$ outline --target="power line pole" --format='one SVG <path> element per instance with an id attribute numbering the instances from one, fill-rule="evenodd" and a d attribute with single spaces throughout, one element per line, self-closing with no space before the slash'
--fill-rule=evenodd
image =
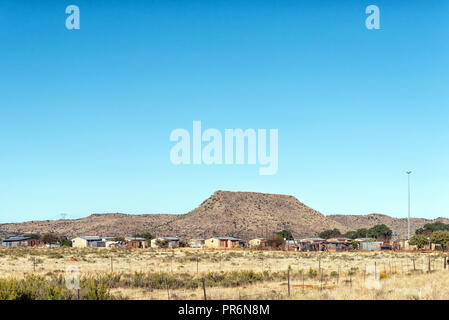
<path id="1" fill-rule="evenodd" d="M 412 171 L 407 171 L 408 181 L 408 238 L 406 239 L 410 240 L 410 173 L 411 175 Z"/>

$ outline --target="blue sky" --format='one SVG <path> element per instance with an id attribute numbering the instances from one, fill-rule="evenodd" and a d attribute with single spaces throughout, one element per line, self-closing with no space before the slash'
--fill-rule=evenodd
<path id="1" fill-rule="evenodd" d="M 53 219 L 63 212 L 74 218 L 105 212 L 142 213 L 185 213 L 197 206 L 216 190 L 247 191 L 290 194 L 324 214 L 365 214 L 375 212 L 404 218 L 407 213 L 407 170 L 412 170 L 412 216 L 431 218 L 449 215 L 449 3 L 445 1 L 182 1 L 43 1 L 37 2 L 4 0 L 0 5 L 0 222 Z M 273 176 L 259 176 L 259 165 L 187 165 L 175 166 L 170 161 L 170 132 L 178 127 L 192 130 L 193 120 L 201 120 L 204 128 L 279 129 L 279 171 Z M 71 4 L 80 6 L 81 30 L 65 29 L 65 7 Z M 380 7 L 380 30 L 367 30 L 365 8 L 371 3 Z"/>

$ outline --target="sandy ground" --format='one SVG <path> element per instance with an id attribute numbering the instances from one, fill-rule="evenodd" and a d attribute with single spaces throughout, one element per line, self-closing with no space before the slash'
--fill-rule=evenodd
<path id="1" fill-rule="evenodd" d="M 206 287 L 208 299 L 448 299 L 449 267 L 444 270 L 443 253 L 393 252 L 350 252 L 334 253 L 262 251 L 238 250 L 233 251 L 190 249 L 163 250 L 145 249 L 124 250 L 64 248 L 0 248 L 0 277 L 6 278 L 10 277 L 21 278 L 29 274 L 65 274 L 67 267 L 76 266 L 83 275 L 94 275 L 100 273 L 166 272 L 174 275 L 184 273 L 194 276 L 201 277 L 208 272 L 251 270 L 257 272 L 286 272 L 289 267 L 292 275 L 290 282 L 290 296 L 288 292 L 288 281 L 267 281 L 244 286 L 230 288 L 222 287 Z M 129 299 L 203 299 L 203 288 L 191 290 L 180 289 L 174 290 L 156 290 L 126 287 L 110 289 L 112 294 L 118 293 Z M 307 277 L 311 270 L 318 274 L 314 277 Z M 300 272 L 307 276 L 299 276 Z"/>

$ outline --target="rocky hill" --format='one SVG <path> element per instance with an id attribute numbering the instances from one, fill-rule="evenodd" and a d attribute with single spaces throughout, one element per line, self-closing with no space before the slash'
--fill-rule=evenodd
<path id="1" fill-rule="evenodd" d="M 37 233 L 41 234 L 51 232 L 71 237 L 76 236 L 81 234 L 86 235 L 102 235 L 106 236 L 133 235 L 137 232 L 152 230 L 157 226 L 167 223 L 176 218 L 177 215 L 167 214 L 155 214 L 133 215 L 118 213 L 110 213 L 106 214 L 93 214 L 85 218 L 79 219 L 46 220 L 42 221 L 34 221 L 19 223 L 14 223 L 0 224 L 0 238 L 13 235 L 18 235 L 32 233 Z"/>
<path id="2" fill-rule="evenodd" d="M 29 222 L 0 224 L 0 238 L 29 233 L 42 233 L 52 232 L 71 237 L 79 235 L 125 236 L 145 232 L 149 232 L 157 236 L 178 236 L 185 239 L 197 237 L 207 238 L 213 236 L 235 236 L 246 240 L 284 229 L 290 230 L 295 237 L 302 237 L 315 236 L 323 230 L 337 228 L 342 232 L 364 228 L 368 228 L 378 224 L 384 223 L 403 237 L 407 235 L 407 220 L 395 218 L 380 214 L 358 215 L 332 215 L 326 216 L 302 203 L 292 196 L 287 195 L 246 192 L 239 192 L 217 191 L 191 212 L 184 214 L 150 214 L 134 215 L 117 213 L 99 214 L 94 214 L 85 218 L 73 220 L 68 219 L 62 220 L 31 221 Z M 438 221 L 449 223 L 449 219 L 441 218 L 433 220 L 413 218 L 411 222 L 412 234 L 418 228 L 427 223 Z"/>
<path id="3" fill-rule="evenodd" d="M 292 196 L 287 195 L 246 192 L 237 192 L 217 191 L 197 208 L 185 215 L 179 216 L 174 220 L 158 228 L 157 232 L 163 235 L 178 235 L 182 237 L 199 236 L 205 238 L 213 236 L 233 236 L 248 239 L 261 236 L 274 231 L 290 230 L 295 237 L 315 236 L 319 232 L 332 227 L 346 230 L 345 226 L 333 220 L 327 218 L 317 211 L 305 205 Z"/>
<path id="4" fill-rule="evenodd" d="M 284 229 L 290 230 L 296 237 L 312 236 L 321 231 L 330 228 L 338 228 L 342 230 L 347 229 L 338 222 L 327 218 L 317 211 L 310 208 L 302 203 L 292 196 L 275 194 L 217 191 L 194 210 L 186 214 L 159 214 L 131 215 L 115 213 L 111 214 L 94 214 L 85 218 L 73 220 L 51 220 L 4 224 L 0 224 L 0 237 L 28 233 L 40 233 L 53 232 L 71 237 L 81 234 L 88 235 L 106 235 L 110 236 L 123 235 L 131 235 L 142 232 L 149 232 L 155 235 L 164 236 L 178 236 L 182 238 L 221 236 L 234 236 L 248 239 Z"/>

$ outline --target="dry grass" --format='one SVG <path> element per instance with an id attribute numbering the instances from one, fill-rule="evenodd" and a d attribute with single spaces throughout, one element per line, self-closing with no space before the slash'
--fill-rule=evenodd
<path id="1" fill-rule="evenodd" d="M 442 253 L 370 252 L 372 253 L 354 252 L 335 253 L 254 251 L 213 251 L 196 249 L 158 250 L 150 249 L 138 250 L 81 249 L 75 248 L 0 248 L 0 277 L 20 279 L 32 274 L 50 277 L 64 275 L 67 267 L 75 265 L 79 268 L 82 277 L 92 277 L 109 282 L 111 295 L 134 299 L 203 299 L 201 280 L 205 276 L 208 299 L 449 299 L 446 287 L 449 283 L 449 269 L 444 269 Z M 287 272 L 290 267 L 290 295 L 288 295 Z M 380 279 L 373 282 L 374 267 Z M 427 272 L 430 258 L 431 272 Z"/>

